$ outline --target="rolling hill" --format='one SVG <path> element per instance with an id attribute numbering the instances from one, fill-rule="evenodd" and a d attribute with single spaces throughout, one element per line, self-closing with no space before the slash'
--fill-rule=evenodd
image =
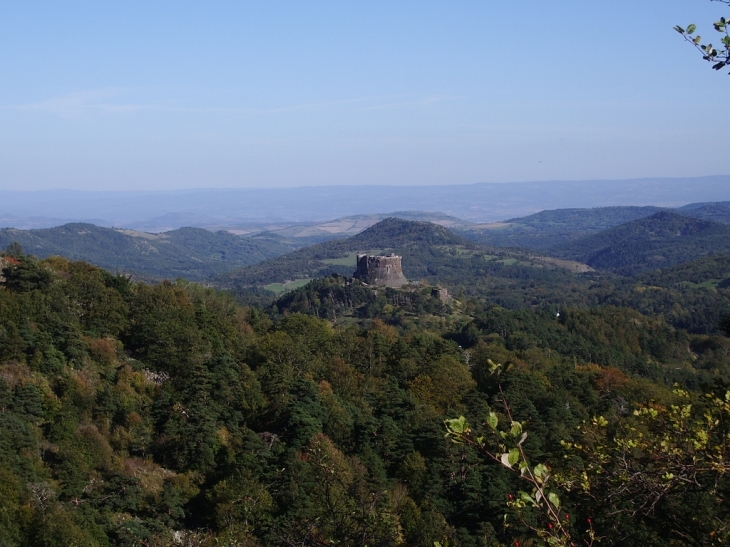
<path id="1" fill-rule="evenodd" d="M 598 270 L 629 276 L 676 265 L 706 256 L 730 252 L 730 226 L 716 222 L 689 217 L 665 210 L 645 218 L 628 222 L 616 227 L 570 242 L 551 247 L 548 251 L 551 255 L 565 259 L 581 261 Z"/>
<path id="2" fill-rule="evenodd" d="M 457 233 L 470 240 L 485 245 L 501 247 L 519 247 L 540 250 L 562 243 L 578 239 L 583 236 L 613 227 L 629 221 L 647 217 L 661 210 L 659 207 L 649 207 L 616 206 L 587 209 L 565 209 L 547 210 L 524 217 L 494 223 L 475 225 L 455 229 Z"/>
<path id="3" fill-rule="evenodd" d="M 0 229 L 0 248 L 5 248 L 13 242 L 20 242 L 25 252 L 42 258 L 53 255 L 59 255 L 74 260 L 84 260 L 114 272 L 132 274 L 140 279 L 153 280 L 182 277 L 190 280 L 205 280 L 211 276 L 240 266 L 253 264 L 291 251 L 292 247 L 269 240 L 259 241 L 239 237 L 227 232 L 212 232 L 198 228 L 183 228 L 169 232 L 158 234 L 98 227 L 92 224 L 74 223 L 54 228 L 32 230 Z"/>
<path id="4" fill-rule="evenodd" d="M 468 239 L 484 245 L 503 247 L 520 247 L 538 250 L 543 250 L 559 244 L 565 243 L 635 220 L 648 217 L 662 210 L 667 210 L 695 218 L 730 224 L 730 202 L 712 202 L 710 203 L 694 203 L 675 209 L 667 209 L 651 206 L 642 207 L 628 206 L 603 207 L 587 209 L 563 209 L 547 210 L 531 215 L 488 224 L 474 224 L 455 228 L 455 232 Z"/>
<path id="5" fill-rule="evenodd" d="M 219 276 L 215 279 L 224 286 L 236 286 L 240 287 L 262 285 L 324 276 L 333 273 L 350 276 L 355 267 L 355 255 L 359 252 L 398 252 L 410 256 L 409 249 L 421 250 L 428 245 L 434 248 L 441 246 L 461 247 L 465 249 L 479 247 L 441 226 L 425 222 L 410 221 L 394 218 L 388 218 L 349 238 L 328 241 L 300 249 L 291 253 Z M 406 276 L 413 278 L 421 273 L 423 269 L 422 261 L 404 260 L 404 269 Z"/>
<path id="6" fill-rule="evenodd" d="M 725 224 L 730 224 L 730 202 L 726 201 L 722 202 L 700 203 L 690 204 L 676 209 L 676 212 L 684 215 L 722 223 Z"/>
<path id="7" fill-rule="evenodd" d="M 260 230 L 255 226 L 238 230 L 232 229 L 233 233 L 245 233 L 255 239 L 265 237 L 278 239 L 297 248 L 320 243 L 328 240 L 353 236 L 381 221 L 391 217 L 399 218 L 405 220 L 430 222 L 451 228 L 469 226 L 470 222 L 446 214 L 418 211 L 400 211 L 392 213 L 380 214 L 354 215 L 335 219 L 330 221 L 317 223 L 295 223 L 269 226 L 263 225 Z"/>
<path id="8" fill-rule="evenodd" d="M 531 295 L 546 294 L 559 287 L 561 291 L 577 279 L 576 273 L 588 272 L 590 268 L 576 262 L 540 256 L 517 250 L 491 249 L 480 246 L 461 237 L 441 225 L 389 218 L 350 238 L 330 241 L 298 250 L 289 254 L 236 270 L 216 277 L 213 284 L 240 294 L 263 288 L 276 292 L 299 287 L 311 279 L 333 274 L 351 276 L 355 268 L 356 253 L 395 253 L 403 256 L 404 275 L 411 280 L 425 279 L 433 283 L 441 283 L 453 289 L 484 294 L 505 305 L 521 305 L 526 300 L 521 291 L 527 286 Z"/>

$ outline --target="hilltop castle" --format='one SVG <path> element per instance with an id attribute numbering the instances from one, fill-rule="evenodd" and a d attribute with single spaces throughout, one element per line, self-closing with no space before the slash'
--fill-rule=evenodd
<path id="1" fill-rule="evenodd" d="M 399 287 L 408 283 L 402 271 L 401 261 L 403 257 L 392 254 L 385 256 L 372 256 L 364 254 L 357 254 L 357 269 L 352 276 L 367 283 L 372 284 L 391 287 Z"/>

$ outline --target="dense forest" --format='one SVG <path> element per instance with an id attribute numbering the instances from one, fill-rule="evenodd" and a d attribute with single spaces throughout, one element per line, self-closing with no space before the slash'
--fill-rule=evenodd
<path id="1" fill-rule="evenodd" d="M 181 280 L 150 285 L 79 262 L 56 257 L 37 259 L 13 244 L 1 260 L 0 309 L 0 546 L 34 546 L 393 545 L 423 546 L 592 545 L 723 545 L 730 541 L 728 430 L 730 415 L 728 313 L 730 256 L 712 256 L 635 278 L 571 273 L 565 269 L 479 259 L 475 283 L 467 284 L 469 270 L 440 268 L 454 297 L 447 302 L 435 297 L 427 283 L 397 290 L 368 287 L 342 276 L 323 277 L 284 295 L 267 308 L 240 305 L 231 294 Z M 472 247 L 440 230 L 402 236 L 448 253 Z M 371 231 L 360 244 L 379 246 Z"/>

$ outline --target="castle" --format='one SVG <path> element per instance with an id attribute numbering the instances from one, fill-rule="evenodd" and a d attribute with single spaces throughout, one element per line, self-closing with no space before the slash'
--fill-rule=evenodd
<path id="1" fill-rule="evenodd" d="M 401 261 L 403 257 L 392 254 L 385 256 L 374 256 L 363 254 L 357 254 L 357 269 L 352 276 L 367 283 L 372 284 L 391 287 L 399 287 L 408 283 L 402 271 Z"/>

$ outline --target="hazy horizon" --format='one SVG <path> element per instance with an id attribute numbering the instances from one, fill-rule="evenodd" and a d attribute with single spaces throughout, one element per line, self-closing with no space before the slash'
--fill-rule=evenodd
<path id="1" fill-rule="evenodd" d="M 632 178 L 616 178 L 572 179 L 568 178 L 560 179 L 491 181 L 480 181 L 464 183 L 457 182 L 433 184 L 405 183 L 398 184 L 394 183 L 388 184 L 375 182 L 363 184 L 307 184 L 284 186 L 214 186 L 124 189 L 116 188 L 78 188 L 58 186 L 54 187 L 32 189 L 16 188 L 0 188 L 0 192 L 35 193 L 62 192 L 83 192 L 104 194 L 115 193 L 146 193 L 150 194 L 185 193 L 207 191 L 211 192 L 237 190 L 272 190 L 281 191 L 291 189 L 313 189 L 335 187 L 411 187 L 418 187 L 429 188 L 433 187 L 495 185 L 530 184 L 576 183 L 581 184 L 612 182 L 626 182 L 641 181 L 702 179 L 730 177 L 730 173 L 713 173 L 686 177 L 680 176 L 673 177 L 651 176 Z"/>
<path id="2" fill-rule="evenodd" d="M 586 208 L 615 205 L 677 207 L 696 202 L 730 201 L 730 175 L 688 178 L 657 178 L 592 181 L 557 181 L 418 186 L 373 185 L 353 186 L 319 186 L 283 188 L 240 188 L 153 190 L 38 190 L 32 191 L 0 190 L 0 223 L 8 224 L 13 219 L 26 219 L 26 226 L 46 227 L 72 220 L 84 220 L 103 225 L 124 227 L 147 226 L 179 227 L 190 226 L 234 225 L 238 223 L 268 221 L 298 222 L 321 221 L 362 214 L 381 214 L 396 211 L 420 211 L 445 214 L 473 222 L 489 222 L 524 216 L 547 209 Z"/>

